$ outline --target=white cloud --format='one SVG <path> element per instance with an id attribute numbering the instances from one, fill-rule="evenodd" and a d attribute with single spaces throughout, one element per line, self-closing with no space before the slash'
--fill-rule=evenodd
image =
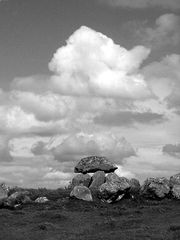
<path id="1" fill-rule="evenodd" d="M 168 178 L 173 175 L 177 173 L 178 173 L 180 166 L 179 159 L 174 157 L 167 154 L 163 154 L 162 150 L 162 146 L 153 146 L 149 147 L 145 146 L 147 147 L 140 147 L 137 152 L 137 156 L 128 158 L 123 167 L 124 171 L 126 171 L 127 170 L 136 175 L 136 177 L 142 181 L 149 177 L 166 177 Z"/>
<path id="2" fill-rule="evenodd" d="M 67 97 L 62 97 L 59 95 L 51 93 L 52 92 L 41 94 L 36 94 L 31 92 L 13 91 L 12 90 L 10 97 L 12 102 L 17 105 L 21 107 L 25 112 L 33 113 L 37 120 L 47 122 L 45 121 L 56 120 L 63 118 L 65 118 L 68 112 L 73 109 L 74 105 L 74 101 L 71 99 Z"/>
<path id="3" fill-rule="evenodd" d="M 140 8 L 156 7 L 161 6 L 159 7 L 166 8 L 175 9 L 180 8 L 180 4 L 179 0 L 145 0 L 100 0 L 98 1 L 103 2 L 115 7 L 119 6 L 120 7 L 137 8 L 142 9 Z"/>
<path id="4" fill-rule="evenodd" d="M 61 164 L 49 157 L 44 156 L 42 157 L 33 157 L 35 158 L 29 157 L 16 157 L 13 161 L 9 162 L 0 163 L 0 181 L 6 182 L 9 186 L 15 186 L 33 188 L 43 187 L 50 188 L 57 188 L 67 186 L 73 175 L 72 172 L 64 172 L 62 169 L 62 164 Z"/>
<path id="5" fill-rule="evenodd" d="M 49 65 L 50 70 L 56 73 L 56 75 L 51 77 L 52 87 L 55 91 L 65 95 L 93 96 L 128 98 L 146 98 L 151 96 L 151 94 L 143 78 L 144 77 L 137 72 L 142 62 L 148 57 L 150 50 L 142 46 L 137 46 L 130 50 L 129 51 L 119 45 L 115 44 L 113 40 L 104 35 L 89 28 L 83 26 L 72 34 L 67 41 L 67 45 L 58 49 L 55 54 Z"/>
<path id="6" fill-rule="evenodd" d="M 103 132 L 99 132 L 94 134 L 80 133 L 71 135 L 66 138 L 58 145 L 49 150 L 50 151 L 58 161 L 62 162 L 66 161 L 75 162 L 79 160 L 83 157 L 85 157 L 89 155 L 99 155 L 108 157 L 109 159 L 118 164 L 122 163 L 123 159 L 125 158 L 136 154 L 134 149 L 133 148 L 130 143 L 127 142 L 125 138 L 119 136 L 111 133 L 106 132 L 102 133 Z M 44 153 L 45 145 L 43 149 L 42 153 Z"/>

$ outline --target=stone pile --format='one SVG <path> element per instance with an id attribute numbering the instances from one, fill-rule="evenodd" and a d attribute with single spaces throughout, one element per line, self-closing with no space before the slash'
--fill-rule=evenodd
<path id="1" fill-rule="evenodd" d="M 25 204 L 33 203 L 45 203 L 49 201 L 46 197 L 39 197 L 33 201 L 30 197 L 30 192 L 28 191 L 24 191 L 19 189 L 16 191 L 12 193 L 10 192 L 10 188 L 6 187 L 6 185 L 4 184 L 0 184 L 0 208 L 18 209 L 20 207 Z"/>
<path id="2" fill-rule="evenodd" d="M 72 180 L 71 185 L 72 190 L 70 196 L 83 200 L 88 201 L 92 201 L 96 199 L 100 199 L 109 203 L 114 202 L 118 200 L 127 195 L 135 196 L 134 194 L 138 193 L 140 189 L 140 185 L 138 180 L 134 179 L 129 180 L 124 177 L 120 177 L 114 172 L 117 168 L 117 166 L 104 157 L 96 156 L 92 156 L 81 159 L 79 163 L 75 167 L 73 172 L 78 173 Z M 93 174 L 91 177 L 89 173 Z"/>
<path id="3" fill-rule="evenodd" d="M 95 200 L 100 199 L 109 203 L 115 202 L 125 197 L 132 198 L 136 198 L 140 196 L 145 198 L 154 199 L 165 199 L 163 198 L 180 199 L 180 173 L 173 176 L 168 180 L 167 178 L 163 177 L 147 178 L 141 186 L 138 180 L 134 178 L 130 179 L 130 180 L 124 177 L 120 177 L 114 172 L 117 168 L 117 166 L 110 162 L 106 157 L 91 156 L 81 159 L 74 169 L 74 173 L 78 173 L 72 180 L 71 186 L 72 190 L 70 196 L 87 201 L 91 201 Z M 93 174 L 91 177 L 89 173 Z"/>

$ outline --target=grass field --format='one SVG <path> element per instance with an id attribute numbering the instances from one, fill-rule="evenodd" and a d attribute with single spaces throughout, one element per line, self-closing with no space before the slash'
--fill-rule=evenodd
<path id="1" fill-rule="evenodd" d="M 101 202 L 87 202 L 69 198 L 69 191 L 61 189 L 55 190 L 48 190 L 44 189 L 34 190 L 30 189 L 32 199 L 38 196 L 47 196 L 50 200 L 49 202 L 42 204 L 32 203 L 24 206 L 20 209 L 14 210 L 4 209 L 0 209 L 0 240 L 85 240 L 142 240 L 180 240 L 180 201 L 165 199 L 161 201 L 138 199 L 140 200 L 135 200 L 125 199 L 113 204 L 109 204 Z"/>

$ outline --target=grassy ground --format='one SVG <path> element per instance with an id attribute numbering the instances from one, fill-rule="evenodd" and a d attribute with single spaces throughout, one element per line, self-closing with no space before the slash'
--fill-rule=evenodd
<path id="1" fill-rule="evenodd" d="M 69 199 L 69 191 L 60 189 L 55 191 L 51 191 L 44 189 L 39 190 L 31 190 L 31 197 L 46 196 L 51 200 L 48 203 L 40 204 L 31 203 L 33 204 L 24 205 L 22 209 L 14 210 L 0 209 L 0 240 L 85 240 L 150 240 L 180 240 L 180 201 L 171 200 L 167 199 L 160 201 L 140 200 L 136 201 L 127 199 L 122 200 L 114 204 L 108 204 L 100 202 L 86 202 L 79 200 Z"/>

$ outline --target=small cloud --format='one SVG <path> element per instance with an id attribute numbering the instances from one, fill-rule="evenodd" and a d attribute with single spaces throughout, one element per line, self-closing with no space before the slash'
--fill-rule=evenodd
<path id="1" fill-rule="evenodd" d="M 180 55 L 176 54 L 172 54 L 163 58 L 161 61 L 157 62 L 153 62 L 143 68 L 142 71 L 148 83 L 152 90 L 161 100 L 166 102 L 169 109 L 174 109 L 177 114 L 180 109 L 180 80 L 179 82 L 180 76 Z"/>
<path id="2" fill-rule="evenodd" d="M 36 142 L 36 143 L 32 145 L 31 150 L 31 152 L 35 155 L 41 155 L 49 153 L 47 152 L 49 151 L 45 148 L 46 144 L 44 142 L 40 141 Z"/>
<path id="3" fill-rule="evenodd" d="M 137 123 L 142 124 L 155 124 L 164 122 L 166 120 L 163 114 L 156 113 L 150 112 L 139 112 L 123 111 L 117 112 L 112 112 L 114 113 L 108 112 L 94 118 L 94 122 L 97 124 L 105 125 L 110 126 L 132 126 Z"/>
<path id="4" fill-rule="evenodd" d="M 0 162 L 8 162 L 13 160 L 13 159 L 10 153 L 11 148 L 10 147 L 9 143 L 9 139 L 8 137 L 4 135 L 0 135 Z"/>
<path id="5" fill-rule="evenodd" d="M 161 15 L 160 17 L 156 19 L 155 26 L 153 27 L 147 27 L 143 26 L 143 27 L 137 30 L 136 34 L 139 35 L 140 40 L 145 46 L 149 46 L 151 48 L 163 47 L 164 46 L 171 45 L 175 46 L 179 44 L 180 40 L 180 17 L 177 15 L 172 13 L 168 13 L 168 14 Z"/>
<path id="6" fill-rule="evenodd" d="M 163 146 L 162 151 L 164 153 L 166 153 L 172 156 L 179 157 L 180 157 L 180 144 L 167 144 Z"/>

